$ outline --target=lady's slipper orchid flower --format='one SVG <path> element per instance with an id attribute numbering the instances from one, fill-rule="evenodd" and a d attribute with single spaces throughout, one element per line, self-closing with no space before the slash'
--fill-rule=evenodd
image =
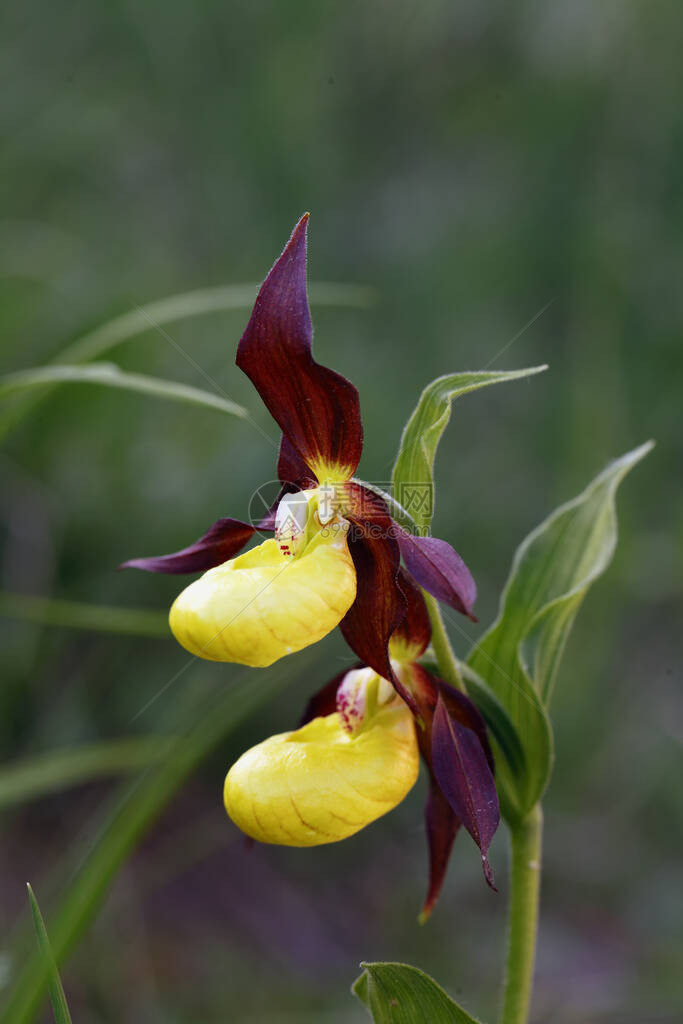
<path id="1" fill-rule="evenodd" d="M 231 768 L 225 780 L 224 801 L 228 814 L 244 833 L 262 842 L 301 847 L 336 842 L 352 835 L 393 808 L 406 796 L 418 777 L 419 753 L 413 716 L 391 685 L 381 680 L 372 669 L 347 673 L 348 685 L 353 687 L 353 715 L 345 714 L 343 699 L 338 698 L 336 712 L 309 721 L 296 731 L 273 736 L 246 752 Z"/>
<path id="2" fill-rule="evenodd" d="M 294 557 L 284 551 L 282 539 L 270 539 L 245 553 L 208 571 L 179 594 L 170 611 L 170 628 L 180 643 L 193 654 L 208 659 L 265 667 L 282 657 L 318 641 L 337 626 L 353 602 L 356 592 L 356 574 L 347 543 L 348 522 L 335 523 L 335 529 L 316 529 Z M 288 539 L 287 547 L 293 548 L 298 540 L 298 536 Z M 286 497 L 280 504 L 278 512 L 288 503 Z"/>
<path id="3" fill-rule="evenodd" d="M 168 573 L 205 573 L 179 596 L 171 611 L 171 628 L 180 643 L 199 657 L 264 666 L 287 654 L 316 642 L 339 624 L 346 640 L 363 663 L 391 682 L 415 711 L 415 699 L 395 675 L 388 649 L 390 637 L 405 615 L 406 601 L 397 578 L 401 559 L 421 586 L 462 613 L 471 615 L 476 589 L 468 569 L 450 545 L 436 538 L 412 536 L 392 521 L 385 501 L 353 478 L 361 456 L 363 437 L 358 394 L 351 382 L 315 361 L 312 352 L 312 327 L 306 292 L 306 213 L 297 224 L 288 243 L 263 284 L 237 351 L 237 365 L 248 375 L 282 432 L 277 474 L 283 485 L 280 501 L 257 527 L 231 518 L 220 519 L 196 543 L 172 555 L 131 560 L 123 566 Z M 236 557 L 255 532 L 274 531 L 276 536 L 243 556 Z M 299 498 L 295 509 L 290 498 Z"/>
<path id="4" fill-rule="evenodd" d="M 271 737 L 245 753 L 227 772 L 223 797 L 228 815 L 248 835 L 262 842 L 296 846 L 315 846 L 347 838 L 395 807 L 409 793 L 418 775 L 419 750 L 427 767 L 431 785 L 425 813 L 430 853 L 430 882 L 421 917 L 425 921 L 436 903 L 443 882 L 455 836 L 462 823 L 481 849 L 485 878 L 493 888 L 493 876 L 486 856 L 500 818 L 493 774 L 493 761 L 482 717 L 469 699 L 417 664 L 430 640 L 430 623 L 421 593 L 402 569 L 399 581 L 408 606 L 406 616 L 389 641 L 394 673 L 414 699 L 420 723 L 389 682 L 368 667 L 355 668 L 336 677 L 310 701 L 299 730 Z"/>

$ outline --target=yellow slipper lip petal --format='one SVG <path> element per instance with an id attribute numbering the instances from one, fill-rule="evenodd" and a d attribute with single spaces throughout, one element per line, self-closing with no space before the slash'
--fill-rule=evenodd
<path id="1" fill-rule="evenodd" d="M 354 601 L 356 593 L 356 575 L 344 532 L 340 531 L 310 544 L 304 553 L 296 559 L 286 558 L 273 538 L 242 555 L 210 570 L 182 591 L 171 608 L 169 620 L 174 637 L 191 653 L 208 660 L 266 667 L 280 658 L 317 642 L 337 626 Z"/>
<path id="2" fill-rule="evenodd" d="M 354 834 L 398 805 L 414 785 L 419 772 L 419 755 L 414 723 L 410 711 L 402 704 L 380 710 L 360 732 L 352 736 L 344 728 L 339 713 L 314 719 L 297 731 L 273 736 L 247 751 L 231 768 L 225 780 L 224 801 L 228 815 L 243 832 L 260 842 L 299 847 L 315 846 L 339 841 Z"/>

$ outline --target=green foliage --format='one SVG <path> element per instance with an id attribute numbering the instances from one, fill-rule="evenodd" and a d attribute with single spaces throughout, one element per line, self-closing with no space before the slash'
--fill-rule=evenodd
<path id="1" fill-rule="evenodd" d="M 546 365 L 514 371 L 465 372 L 445 375 L 434 380 L 423 390 L 417 405 L 403 431 L 395 464 L 392 473 L 395 497 L 400 501 L 403 487 L 421 485 L 431 489 L 434 483 L 433 474 L 436 451 L 442 435 L 450 419 L 452 403 L 456 398 L 491 384 L 524 378 L 543 371 L 548 367 Z M 430 527 L 431 513 L 417 509 L 411 511 L 420 532 L 426 532 Z"/>
<path id="2" fill-rule="evenodd" d="M 40 949 L 47 974 L 48 987 L 56 1024 L 71 1024 L 71 1019 L 64 991 L 40 909 L 30 884 L 27 883 L 29 902 Z"/>
<path id="3" fill-rule="evenodd" d="M 42 597 L 18 593 L 0 592 L 0 616 L 36 622 L 46 625 L 136 636 L 169 638 L 168 612 L 149 609 L 117 607 Z"/>
<path id="4" fill-rule="evenodd" d="M 126 738 L 59 750 L 54 750 L 0 766 L 0 809 L 45 796 L 77 784 L 108 776 L 139 771 L 160 760 L 169 750 L 171 739 L 163 736 L 145 736 Z"/>
<path id="5" fill-rule="evenodd" d="M 386 962 L 360 963 L 364 970 L 352 987 L 352 991 L 367 1008 L 376 1024 L 416 1024 L 424 1022 L 431 1024 L 477 1024 L 476 1020 L 453 1001 L 435 981 L 419 969 L 405 964 Z"/>
<path id="6" fill-rule="evenodd" d="M 66 365 L 44 366 L 21 371 L 0 377 L 0 400 L 15 393 L 61 383 L 89 383 L 147 394 L 155 397 L 198 405 L 240 417 L 247 417 L 246 409 L 226 398 L 185 384 L 163 380 L 143 374 L 124 372 L 112 363 L 96 363 L 88 366 Z"/>
<path id="7" fill-rule="evenodd" d="M 501 601 L 499 617 L 469 654 L 468 662 L 498 696 L 518 730 L 525 753 L 525 770 L 516 776 L 501 758 L 497 778 L 505 815 L 512 820 L 523 818 L 541 797 L 548 780 L 552 763 L 552 741 L 547 704 L 564 647 L 578 608 L 591 584 L 602 574 L 612 558 L 617 538 L 615 496 L 618 485 L 631 468 L 653 448 L 650 442 L 613 461 L 578 497 L 558 508 L 529 535 L 519 547 Z"/>
<path id="8" fill-rule="evenodd" d="M 553 743 L 547 705 L 559 662 L 578 607 L 592 582 L 604 571 L 613 554 L 617 536 L 614 496 L 622 477 L 651 449 L 649 443 L 613 462 L 579 497 L 558 509 L 526 539 L 517 552 L 502 601 L 500 616 L 469 655 L 468 689 L 486 714 L 494 740 L 501 753 L 497 781 L 504 815 L 511 821 L 521 820 L 541 797 L 551 771 Z M 434 462 L 439 441 L 448 422 L 453 398 L 488 384 L 530 375 L 545 368 L 541 367 L 510 373 L 455 374 L 439 378 L 426 387 L 404 430 L 393 474 L 394 493 L 400 501 L 402 484 L 422 484 L 432 487 Z M 417 526 L 423 532 L 429 529 L 431 517 L 427 511 L 411 509 Z M 491 693 L 499 700 L 491 705 Z"/>

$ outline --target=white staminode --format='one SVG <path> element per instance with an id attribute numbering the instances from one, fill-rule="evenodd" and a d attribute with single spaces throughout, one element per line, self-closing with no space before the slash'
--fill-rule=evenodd
<path id="1" fill-rule="evenodd" d="M 336 705 L 346 731 L 352 734 L 363 724 L 366 714 L 388 703 L 396 697 L 395 689 L 388 681 L 381 677 L 369 666 L 349 671 L 344 677 L 337 691 Z M 368 707 L 368 697 L 372 706 Z"/>
<path id="2" fill-rule="evenodd" d="M 287 556 L 293 556 L 304 542 L 308 517 L 309 491 L 301 491 L 293 494 L 285 495 L 278 505 L 275 522 L 275 537 L 282 553 Z"/>

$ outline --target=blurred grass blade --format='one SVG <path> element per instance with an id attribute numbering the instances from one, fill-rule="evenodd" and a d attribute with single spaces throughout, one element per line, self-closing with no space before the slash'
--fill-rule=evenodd
<path id="1" fill-rule="evenodd" d="M 571 626 L 581 602 L 591 584 L 600 576 L 611 560 L 617 541 L 615 493 L 623 478 L 653 447 L 647 443 L 611 463 L 578 497 L 558 508 L 525 539 L 518 549 L 501 600 L 500 615 L 468 656 L 469 665 L 489 684 L 512 718 L 524 746 L 526 772 L 515 780 L 501 761 L 497 778 L 503 799 L 504 813 L 513 818 L 524 816 L 539 799 L 547 783 L 552 761 L 552 745 L 550 728 L 545 708 Z"/>
<path id="2" fill-rule="evenodd" d="M 417 405 L 404 429 L 392 475 L 395 497 L 415 519 L 421 532 L 425 532 L 431 524 L 433 501 L 418 501 L 419 495 L 433 495 L 433 468 L 438 444 L 450 418 L 452 402 L 458 397 L 492 384 L 524 378 L 544 371 L 548 367 L 543 365 L 515 371 L 494 371 L 468 372 L 445 375 L 434 380 L 423 390 Z"/>
<path id="3" fill-rule="evenodd" d="M 170 323 L 200 315 L 252 308 L 261 284 L 244 284 L 194 290 L 154 301 L 111 320 L 73 342 L 60 352 L 55 361 L 62 363 L 75 363 L 86 362 L 96 358 L 128 339 Z M 312 305 L 360 308 L 367 308 L 373 302 L 374 292 L 368 287 L 350 284 L 321 282 L 309 284 L 309 298 Z"/>
<path id="4" fill-rule="evenodd" d="M 63 383 L 89 383 L 147 394 L 155 397 L 198 405 L 240 417 L 245 417 L 249 414 L 245 408 L 223 397 L 192 386 L 136 373 L 124 372 L 111 363 L 97 363 L 86 366 L 64 365 L 44 366 L 17 372 L 0 377 L 0 400 L 18 392 Z"/>
<path id="5" fill-rule="evenodd" d="M 376 1024 L 441 1024 L 479 1024 L 475 1019 L 455 1003 L 435 981 L 419 969 L 406 964 L 386 962 L 360 963 L 364 971 L 352 986 L 352 991 L 367 1008 Z"/>
<path id="6" fill-rule="evenodd" d="M 171 739 L 163 736 L 145 736 L 128 738 L 43 753 L 0 766 L 0 810 L 9 806 L 45 796 L 77 784 L 108 776 L 139 771 L 158 761 L 168 752 Z"/>
<path id="7" fill-rule="evenodd" d="M 99 605 L 0 591 L 0 616 L 54 626 L 157 638 L 169 638 L 168 611 Z"/>
<path id="8" fill-rule="evenodd" d="M 51 936 L 56 963 L 61 963 L 93 918 L 119 869 L 197 765 L 238 726 L 273 697 L 286 681 L 311 669 L 312 657 L 304 655 L 291 659 L 266 672 L 262 670 L 248 670 L 236 684 L 223 684 L 219 694 L 196 714 L 193 721 L 178 731 L 161 763 L 150 769 L 135 783 L 114 800 L 84 861 L 65 890 L 60 904 L 52 919 Z M 38 956 L 28 960 L 12 988 L 1 1024 L 29 1024 L 35 1020 L 48 980 L 47 968 Z M 217 814 L 221 813 L 220 800 L 217 796 Z"/>
<path id="9" fill-rule="evenodd" d="M 181 293 L 150 303 L 114 318 L 70 343 L 50 361 L 51 365 L 82 364 L 100 357 L 118 345 L 141 334 L 157 330 L 167 324 L 201 315 L 234 310 L 249 309 L 254 303 L 260 284 L 245 284 L 202 289 Z M 364 286 L 338 283 L 311 283 L 309 287 L 309 298 L 313 305 L 338 307 L 367 308 L 374 300 L 374 290 Z M 53 389 L 48 385 L 41 391 L 19 394 L 20 402 L 0 414 L 0 441 Z"/>
<path id="10" fill-rule="evenodd" d="M 48 985 L 50 998 L 54 1012 L 55 1024 L 71 1024 L 71 1018 L 68 1008 L 64 991 L 41 913 L 31 885 L 27 882 L 27 888 L 31 910 L 40 948 L 48 975 Z"/>

